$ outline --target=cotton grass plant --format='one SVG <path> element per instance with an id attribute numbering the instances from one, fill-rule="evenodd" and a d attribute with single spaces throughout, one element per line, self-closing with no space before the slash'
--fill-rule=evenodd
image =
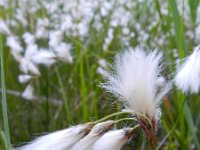
<path id="1" fill-rule="evenodd" d="M 108 74 L 108 82 L 101 86 L 106 89 L 118 97 L 118 99 L 122 101 L 125 107 L 124 112 L 120 112 L 112 114 L 94 122 L 95 126 L 91 130 L 84 138 L 80 139 L 74 140 L 72 135 L 69 135 L 69 137 L 65 137 L 64 131 L 59 131 L 45 136 L 40 138 L 31 144 L 25 147 L 25 149 L 30 149 L 32 144 L 34 149 L 38 149 L 35 147 L 41 148 L 43 144 L 48 146 L 52 148 L 53 144 L 56 148 L 60 140 L 68 139 L 68 140 L 72 139 L 74 142 L 73 146 L 65 148 L 65 149 L 80 150 L 80 149 L 85 150 L 99 149 L 100 147 L 103 149 L 113 149 L 115 148 L 120 149 L 133 136 L 134 130 L 140 127 L 144 130 L 147 140 L 152 148 L 156 148 L 156 141 L 157 123 L 160 119 L 160 111 L 159 106 L 161 102 L 162 97 L 165 96 L 170 89 L 170 83 L 165 80 L 164 76 L 161 75 L 161 73 L 163 66 L 161 62 L 162 54 L 157 51 L 153 51 L 148 53 L 142 49 L 138 48 L 132 49 L 131 48 L 117 55 L 114 66 L 113 65 L 114 73 Z M 110 130 L 114 123 L 119 123 L 125 121 L 132 121 L 135 125 L 131 128 L 124 129 L 108 132 Z M 115 117 L 122 114 L 128 114 L 128 117 L 120 117 L 121 119 L 113 121 L 105 121 L 111 117 Z M 52 141 L 59 141 L 56 143 L 46 144 L 46 139 L 51 141 L 51 136 L 58 139 Z M 60 149 L 64 149 L 61 145 Z M 47 147 L 42 148 L 47 150 Z"/>
<path id="2" fill-rule="evenodd" d="M 83 123 L 92 122 L 90 133 L 77 139 L 73 146 L 81 144 L 85 147 L 106 149 L 148 149 L 152 148 L 161 149 L 200 149 L 199 134 L 199 84 L 198 67 L 198 50 L 191 52 L 192 47 L 199 44 L 200 9 L 198 0 L 140 0 L 136 1 L 130 0 L 112 0 L 108 1 L 102 0 L 58 0 L 49 1 L 45 0 L 26 0 L 14 1 L 0 0 L 0 32 L 3 33 L 2 42 L 4 53 L 4 61 L 5 81 L 7 88 L 8 117 L 11 137 L 13 147 L 20 147 L 32 145 L 38 148 L 40 144 L 47 147 L 52 143 L 52 148 L 60 142 L 61 149 L 66 143 L 62 142 L 66 135 L 66 131 Z M 97 136 L 92 132 L 98 124 L 103 124 L 112 119 L 113 127 Z M 8 143 L 5 137 L 8 137 L 3 127 L 4 121 L 0 121 L 0 127 L 3 131 L 1 135 L 4 144 L 0 144 L 0 148 L 4 148 Z M 163 51 L 144 51 L 144 49 L 159 49 Z M 49 138 L 56 142 L 41 142 Z M 99 88 L 100 81 L 106 90 Z M 138 55 L 137 62 L 131 59 Z M 134 67 L 134 64 L 147 67 Z M 117 54 L 114 64 L 112 59 Z M 107 91 L 114 94 L 113 98 Z M 121 65 L 121 64 L 133 63 L 130 65 Z M 148 62 L 138 61 L 143 59 Z M 170 82 L 171 78 L 175 86 Z M 137 89 L 137 93 L 131 92 Z M 92 138 L 92 142 L 86 142 Z M 112 71 L 107 71 L 112 67 Z M 5 91 L 0 88 L 0 92 Z M 2 109 L 6 109 L 5 104 Z M 73 138 L 68 140 L 73 142 Z"/>
<path id="3" fill-rule="evenodd" d="M 152 51 L 152 52 L 148 54 L 143 50 L 139 48 L 134 49 L 129 49 L 123 52 L 116 57 L 115 63 L 113 67 L 114 70 L 115 71 L 108 76 L 108 82 L 101 86 L 106 89 L 112 93 L 116 96 L 123 102 L 125 107 L 125 111 L 130 112 L 136 113 L 136 118 L 138 119 L 138 123 L 144 130 L 148 139 L 150 142 L 152 147 L 155 147 L 156 143 L 156 136 L 155 136 L 157 129 L 157 122 L 160 118 L 160 111 L 159 106 L 164 95 L 165 96 L 170 89 L 170 85 L 161 74 L 163 68 L 163 64 L 161 62 L 162 54 L 156 51 Z M 143 114 L 138 116 L 137 113 Z"/>

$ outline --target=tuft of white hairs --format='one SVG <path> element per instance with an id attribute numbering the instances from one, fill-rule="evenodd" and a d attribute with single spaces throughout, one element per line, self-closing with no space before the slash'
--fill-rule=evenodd
<path id="1" fill-rule="evenodd" d="M 99 123 L 93 127 L 93 128 L 87 136 L 86 136 L 82 139 L 76 144 L 74 146 L 71 150 L 91 150 L 93 146 L 93 145 L 103 134 L 109 130 L 110 130 L 114 123 L 115 122 L 110 120 L 105 122 Z"/>
<path id="2" fill-rule="evenodd" d="M 90 130 L 92 126 L 93 125 L 89 123 L 87 124 L 83 124 L 71 127 L 71 128 L 66 129 L 51 133 L 44 136 L 38 138 L 29 144 L 19 148 L 16 150 L 70 150 L 71 147 L 87 134 Z"/>
<path id="3" fill-rule="evenodd" d="M 193 93 L 197 93 L 200 89 L 200 45 L 198 45 L 194 50 L 192 54 L 187 58 L 185 62 L 182 66 L 180 70 L 177 74 L 175 78 L 175 83 L 177 87 L 185 93 L 189 92 Z"/>
<path id="4" fill-rule="evenodd" d="M 159 106 L 161 100 L 164 95 L 170 90 L 171 84 L 167 82 L 165 78 L 161 75 L 162 67 L 161 63 L 162 57 L 162 53 L 155 50 L 148 53 L 142 49 L 138 48 L 133 49 L 131 48 L 121 53 L 116 56 L 115 63 L 113 67 L 114 71 L 113 73 L 109 73 L 108 79 L 107 83 L 103 84 L 102 83 L 102 87 L 106 89 L 113 94 L 118 97 L 124 104 L 127 110 L 135 112 L 139 112 L 152 117 L 156 115 L 157 111 L 156 111 Z"/>
<path id="5" fill-rule="evenodd" d="M 106 133 L 96 142 L 91 150 L 120 150 L 124 144 L 128 142 L 131 136 L 130 131 L 131 133 L 131 128 L 126 128 L 124 129 L 118 130 L 114 130 Z"/>

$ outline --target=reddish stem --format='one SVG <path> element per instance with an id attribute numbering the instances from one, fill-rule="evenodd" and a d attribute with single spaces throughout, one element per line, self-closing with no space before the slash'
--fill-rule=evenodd
<path id="1" fill-rule="evenodd" d="M 156 142 L 157 144 L 156 139 L 156 121 L 154 117 L 151 119 L 151 124 L 153 125 L 150 125 L 148 121 L 146 119 L 142 118 L 139 119 L 139 123 L 140 125 L 143 129 L 146 135 L 147 140 L 150 142 L 150 145 L 152 149 L 155 149 L 156 147 Z"/>

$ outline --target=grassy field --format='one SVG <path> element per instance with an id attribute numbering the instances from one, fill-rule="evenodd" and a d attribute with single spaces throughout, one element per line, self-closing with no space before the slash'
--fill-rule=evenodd
<path id="1" fill-rule="evenodd" d="M 170 0 L 166 1 L 162 0 L 147 0 L 139 1 L 129 0 L 130 4 L 132 3 L 131 7 L 127 6 L 129 3 L 121 4 L 116 2 L 106 15 L 101 11 L 101 5 L 97 7 L 94 16 L 88 22 L 88 31 L 82 35 L 79 33 L 65 31 L 63 42 L 72 44 L 71 53 L 73 59 L 73 63 L 67 63 L 62 61 L 58 61 L 49 67 L 39 65 L 41 76 L 36 79 L 31 80 L 30 83 L 34 88 L 35 98 L 31 100 L 27 100 L 21 96 L 27 84 L 21 84 L 18 80 L 18 75 L 22 73 L 19 68 L 19 64 L 13 57 L 10 49 L 6 43 L 8 35 L 1 34 L 0 48 L 3 60 L 1 63 L 4 67 L 4 73 L 1 69 L 1 94 L 2 94 L 0 111 L 1 116 L 0 121 L 0 128 L 2 135 L 0 135 L 0 150 L 6 145 L 2 143 L 10 140 L 7 138 L 3 138 L 9 127 L 12 146 L 19 146 L 31 140 L 39 135 L 68 127 L 76 124 L 93 121 L 101 118 L 114 112 L 120 111 L 123 106 L 117 101 L 115 97 L 99 87 L 100 83 L 105 82 L 105 77 L 97 69 L 109 70 L 109 64 L 105 67 L 100 64 L 100 60 L 106 60 L 107 64 L 113 63 L 113 59 L 117 52 L 122 51 L 129 47 L 143 47 L 148 50 L 157 49 L 163 51 L 165 57 L 166 67 L 165 74 L 168 79 L 173 79 L 179 62 L 180 62 L 191 53 L 193 48 L 200 42 L 197 31 L 200 21 L 197 17 L 200 17 L 199 4 L 199 0 L 186 0 L 178 1 Z M 162 115 L 161 120 L 157 134 L 158 144 L 158 149 L 200 149 L 200 113 L 199 109 L 200 103 L 200 98 L 198 94 L 189 94 L 185 95 L 180 91 L 174 87 L 168 96 L 164 98 L 161 107 Z M 16 8 L 20 8 L 20 0 L 15 2 L 9 1 L 6 7 L 0 5 L 0 19 L 7 20 L 8 26 L 13 35 L 18 36 L 20 41 L 24 40 L 22 37 L 25 32 L 35 33 L 37 18 L 49 18 L 50 24 L 49 30 L 55 30 L 53 21 L 54 19 L 46 9 L 39 9 L 32 14 L 27 12 L 25 16 L 27 23 L 25 27 L 18 21 L 12 24 L 11 20 L 15 20 Z M 127 25 L 121 25 L 111 26 L 112 17 L 114 13 L 119 12 L 121 8 L 125 8 L 129 17 Z M 135 149 L 148 149 L 145 145 L 145 137 L 137 132 L 133 139 L 125 149 L 132 147 Z M 44 47 L 48 47 L 48 39 L 37 39 L 37 45 Z M 97 22 L 94 18 L 98 13 L 102 13 L 101 18 Z M 7 94 L 5 96 L 3 81 L 5 81 Z M 24 52 L 26 48 L 26 44 L 21 41 Z M 80 19 L 73 22 L 80 22 L 86 18 Z M 110 40 L 106 47 L 106 38 Z M 126 17 L 126 14 L 121 14 L 121 18 Z M 63 16 L 68 13 L 61 11 Z M 118 127 L 124 127 L 123 123 Z M 108 33 L 113 31 L 112 36 Z M 97 25 L 101 26 L 99 31 Z M 125 33 L 128 27 L 128 34 Z M 130 33 L 135 33 L 131 37 Z M 79 15 L 78 12 L 73 15 Z M 8 125 L 6 120 L 8 118 Z"/>

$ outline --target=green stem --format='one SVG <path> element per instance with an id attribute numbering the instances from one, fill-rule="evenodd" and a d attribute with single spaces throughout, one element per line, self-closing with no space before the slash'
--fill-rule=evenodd
<path id="1" fill-rule="evenodd" d="M 127 115 L 131 113 L 129 112 L 117 112 L 115 113 L 114 113 L 103 118 L 94 122 L 96 124 L 107 120 L 115 116 L 122 115 Z"/>
<path id="2" fill-rule="evenodd" d="M 4 72 L 4 65 L 3 54 L 2 39 L 1 34 L 0 37 L 0 50 L 1 66 L 1 80 L 2 96 L 2 106 L 3 120 L 3 124 L 5 132 L 6 142 L 6 149 L 9 149 L 7 150 L 11 149 L 10 135 L 9 126 L 8 118 L 7 109 L 6 91 L 5 79 Z"/>
<path id="3" fill-rule="evenodd" d="M 64 102 L 64 109 L 67 116 L 67 119 L 69 122 L 72 121 L 72 118 L 69 107 L 68 104 L 69 106 L 67 99 L 65 91 L 65 88 L 61 79 L 61 77 L 59 71 L 57 67 L 55 67 L 55 69 L 57 76 L 60 88 L 61 88 L 61 92 Z"/>
<path id="4" fill-rule="evenodd" d="M 96 124 L 107 120 L 115 116 L 122 115 L 136 115 L 146 119 L 149 123 L 151 125 L 152 125 L 151 122 L 148 117 L 138 112 L 118 112 L 114 113 L 103 118 L 94 122 Z"/>
<path id="5" fill-rule="evenodd" d="M 141 126 L 139 125 L 137 125 L 133 127 L 131 131 L 133 132 L 133 131 L 139 127 Z"/>
<path id="6" fill-rule="evenodd" d="M 123 121 L 137 121 L 137 119 L 133 118 L 121 118 L 123 119 L 116 120 L 114 123 L 116 124 Z"/>
<path id="7" fill-rule="evenodd" d="M 156 149 L 157 150 L 159 150 L 164 143 L 165 143 L 168 138 L 175 130 L 182 115 L 183 110 L 186 100 L 185 98 L 184 101 L 182 103 L 181 108 L 179 112 L 178 116 L 174 125 L 172 128 L 164 138 L 159 144 Z"/>

